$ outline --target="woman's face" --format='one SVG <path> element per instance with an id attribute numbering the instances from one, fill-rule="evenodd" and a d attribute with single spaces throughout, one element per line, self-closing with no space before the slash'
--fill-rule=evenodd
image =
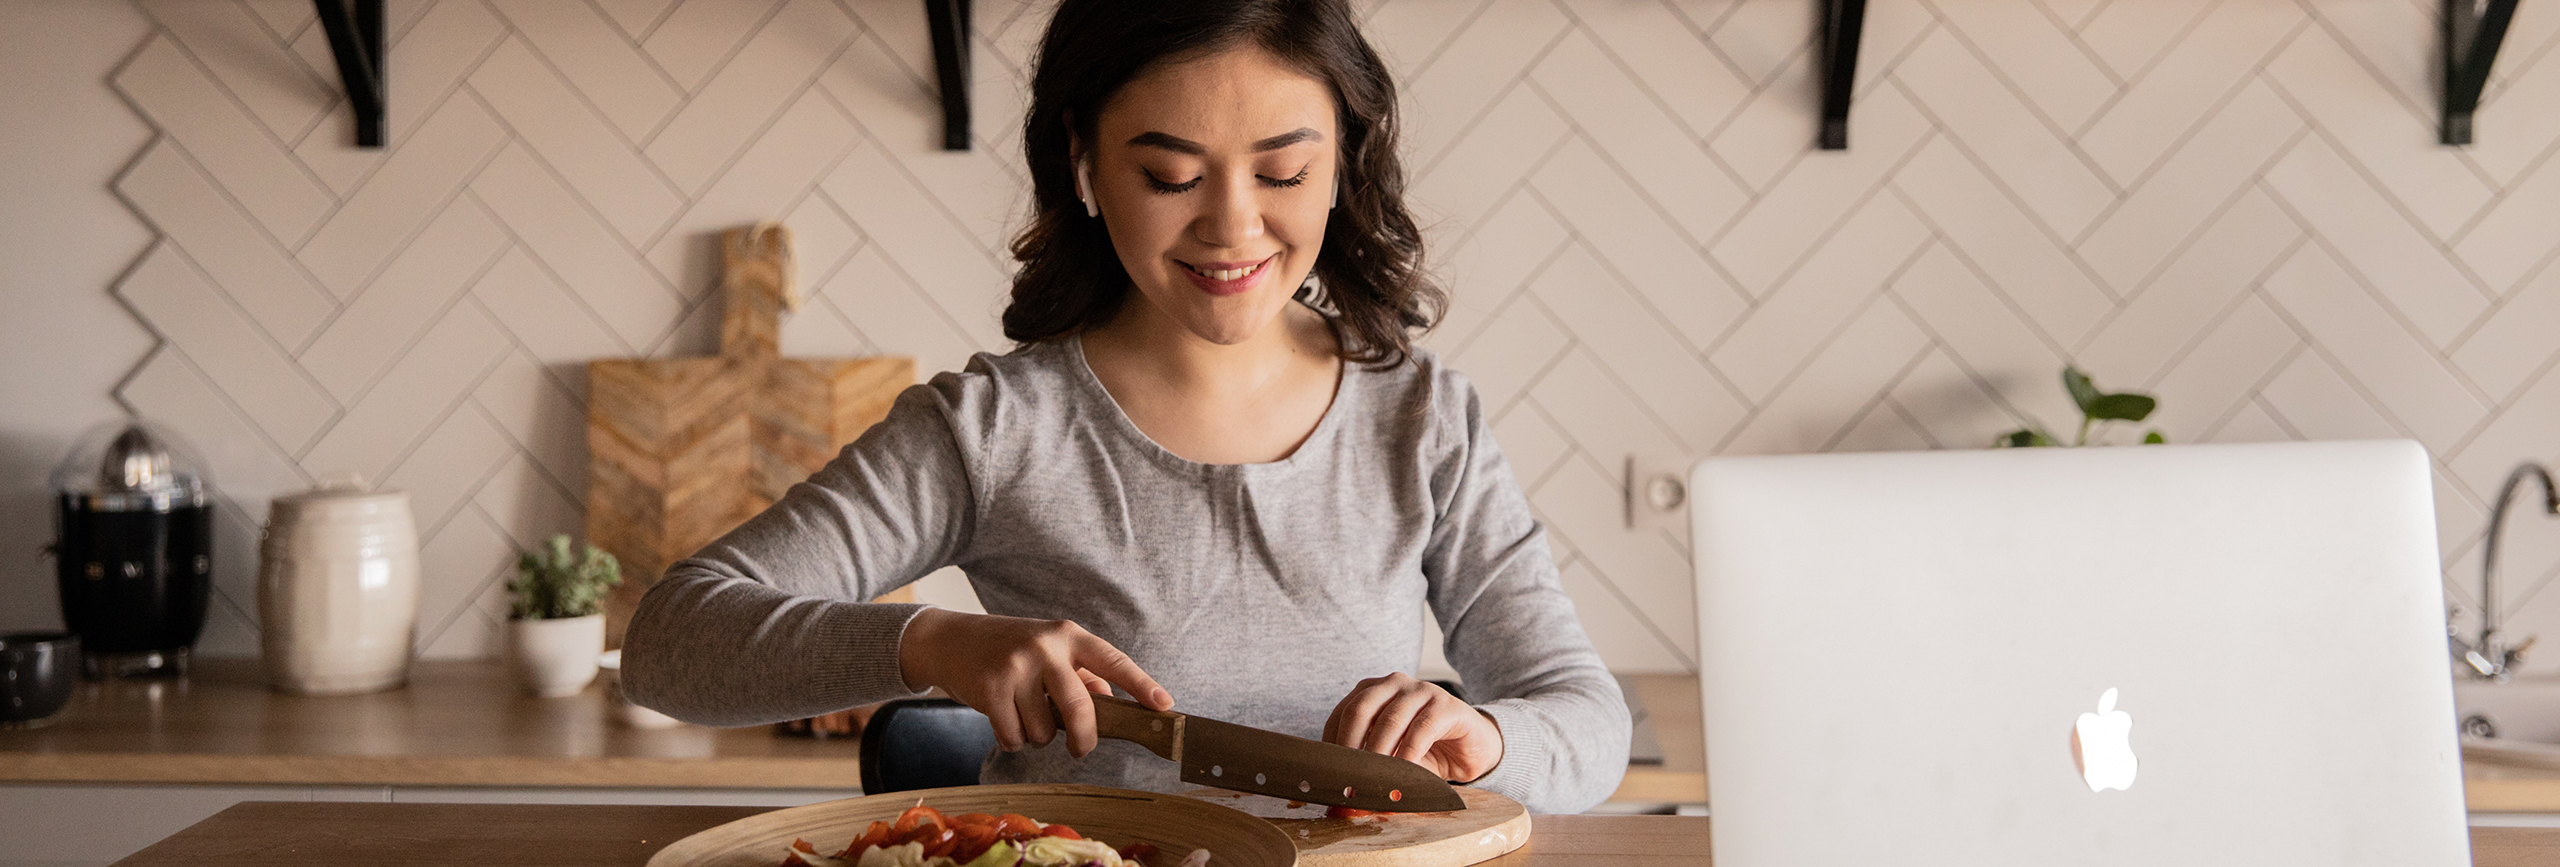
<path id="1" fill-rule="evenodd" d="M 1096 117 L 1096 141 L 1078 145 L 1092 155 L 1091 187 L 1117 254 L 1146 305 L 1195 336 L 1222 345 L 1241 343 L 1262 331 L 1290 301 L 1317 261 L 1333 193 L 1338 150 L 1335 111 L 1329 88 L 1256 46 L 1248 45 L 1158 67 L 1126 83 Z"/>

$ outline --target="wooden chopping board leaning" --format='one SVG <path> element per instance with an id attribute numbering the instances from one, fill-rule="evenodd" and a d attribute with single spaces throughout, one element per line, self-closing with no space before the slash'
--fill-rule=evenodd
<path id="1" fill-rule="evenodd" d="M 607 601 L 608 645 L 617 646 L 637 603 L 668 567 L 764 509 L 886 415 L 898 393 L 916 381 L 911 358 L 807 359 L 779 357 L 779 314 L 798 305 L 789 229 L 775 222 L 724 232 L 720 355 L 708 357 L 590 361 L 588 538 L 620 560 L 626 580 Z"/>

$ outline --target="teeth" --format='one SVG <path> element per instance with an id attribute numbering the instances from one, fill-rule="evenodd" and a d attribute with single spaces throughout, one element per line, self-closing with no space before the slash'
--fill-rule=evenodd
<path id="1" fill-rule="evenodd" d="M 1184 267 L 1197 274 L 1221 281 L 1232 281 L 1254 273 L 1269 263 L 1269 259 L 1250 267 L 1237 269 L 1206 270 L 1184 263 Z"/>

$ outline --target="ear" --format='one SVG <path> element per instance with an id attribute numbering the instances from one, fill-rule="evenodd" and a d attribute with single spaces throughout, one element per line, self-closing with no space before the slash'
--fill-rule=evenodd
<path id="1" fill-rule="evenodd" d="M 1338 209 L 1342 199 L 1342 193 L 1348 175 L 1354 162 L 1353 156 L 1343 148 L 1337 148 L 1334 170 L 1334 184 L 1328 204 L 1328 210 Z"/>
<path id="2" fill-rule="evenodd" d="M 1078 160 L 1074 168 L 1078 196 L 1088 217 L 1098 217 L 1098 202 L 1092 191 L 1090 163 Z"/>
<path id="3" fill-rule="evenodd" d="M 1063 112 L 1062 121 L 1067 128 L 1070 166 L 1078 198 L 1088 217 L 1098 217 L 1098 202 L 1091 189 L 1091 166 L 1082 141 L 1075 128 L 1072 111 Z"/>

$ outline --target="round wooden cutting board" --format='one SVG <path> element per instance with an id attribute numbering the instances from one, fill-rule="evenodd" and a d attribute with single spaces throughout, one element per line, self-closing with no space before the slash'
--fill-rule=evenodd
<path id="1" fill-rule="evenodd" d="M 1280 828 L 1297 846 L 1299 867 L 1464 867 L 1507 854 L 1528 842 L 1532 822 L 1523 805 L 1502 795 L 1469 787 L 1457 786 L 1469 809 L 1450 812 L 1386 813 L 1351 819 L 1324 818 L 1324 806 L 1285 802 L 1270 797 L 1217 789 L 1194 789 L 1184 794 L 1261 817 Z"/>
<path id="2" fill-rule="evenodd" d="M 1045 823 L 1065 823 L 1084 835 L 1118 848 L 1139 842 L 1155 844 L 1162 853 L 1149 861 L 1172 865 L 1196 848 L 1211 851 L 1210 867 L 1290 867 L 1299 857 L 1288 836 L 1272 823 L 1224 806 L 1182 796 L 1082 785 L 1030 784 L 974 786 L 907 791 L 818 803 L 759 814 L 701 831 L 667 846 L 647 861 L 650 867 L 778 867 L 793 838 L 805 838 L 824 855 L 839 851 L 875 820 L 890 820 L 919 801 L 947 813 L 1018 813 Z"/>

